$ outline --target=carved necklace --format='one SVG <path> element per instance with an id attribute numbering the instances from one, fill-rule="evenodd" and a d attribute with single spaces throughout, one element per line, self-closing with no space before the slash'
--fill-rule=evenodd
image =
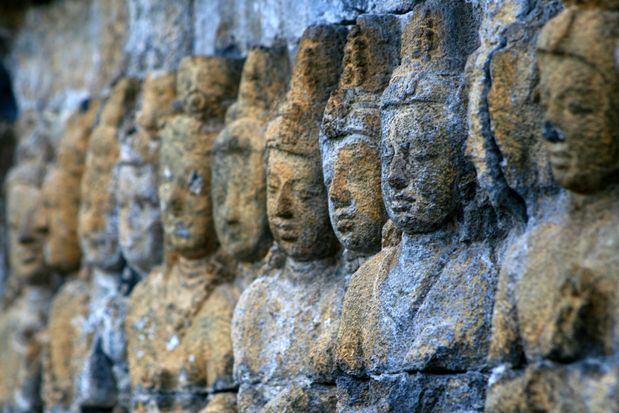
<path id="1" fill-rule="evenodd" d="M 171 328 L 173 335 L 168 340 L 167 347 L 169 351 L 176 347 L 182 340 L 193 320 L 216 285 L 216 280 L 220 277 L 221 270 L 216 262 L 213 261 L 211 256 L 200 260 L 185 260 L 180 258 L 178 263 L 173 267 L 171 276 L 168 285 L 168 302 L 166 306 L 166 321 Z M 178 305 L 188 301 L 188 305 Z"/>

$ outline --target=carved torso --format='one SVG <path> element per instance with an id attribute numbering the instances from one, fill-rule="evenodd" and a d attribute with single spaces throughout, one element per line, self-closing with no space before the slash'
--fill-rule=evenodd
<path id="1" fill-rule="evenodd" d="M 290 408 L 295 405 L 294 393 L 299 392 L 299 397 L 312 405 L 331 411 L 335 387 L 322 389 L 314 383 L 335 383 L 334 350 L 346 280 L 329 261 L 309 263 L 293 263 L 289 260 L 287 266 L 272 275 L 259 278 L 243 293 L 235 312 L 234 326 L 235 356 L 235 375 L 242 384 L 239 396 L 239 410 L 244 411 L 279 411 L 286 406 Z"/>
<path id="2" fill-rule="evenodd" d="M 37 288 L 27 287 L 0 318 L 0 335 L 2 339 L 0 355 L 0 369 L 4 372 L 0 380 L 0 405 L 12 412 L 25 412 L 39 409 L 41 404 L 40 396 L 37 391 L 41 380 L 41 358 L 45 339 L 44 335 L 51 298 L 51 291 L 45 288 Z"/>
<path id="3" fill-rule="evenodd" d="M 236 288 L 229 283 L 217 284 L 214 280 L 220 278 L 222 269 L 212 261 L 188 274 L 175 265 L 165 275 L 161 269 L 154 270 L 135 290 L 130 300 L 126 326 L 129 345 L 129 360 L 131 379 L 136 397 L 134 406 L 139 412 L 157 399 L 169 402 L 173 399 L 179 411 L 190 411 L 206 404 L 208 394 L 215 391 L 232 389 L 232 352 L 230 338 L 230 320 L 238 295 Z"/>
<path id="4" fill-rule="evenodd" d="M 65 284 L 55 296 L 50 310 L 48 330 L 49 341 L 46 349 L 44 363 L 44 377 L 43 396 L 47 411 L 53 412 L 65 412 L 70 409 L 74 394 L 75 378 L 79 369 L 76 359 L 71 356 L 77 351 L 75 344 L 82 332 L 82 328 L 88 312 L 89 284 L 84 280 L 76 278 Z"/>

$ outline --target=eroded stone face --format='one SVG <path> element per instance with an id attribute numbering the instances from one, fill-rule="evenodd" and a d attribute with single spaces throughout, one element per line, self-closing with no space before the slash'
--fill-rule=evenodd
<path id="1" fill-rule="evenodd" d="M 112 170 L 117 160 L 119 152 L 116 137 L 116 131 L 113 127 L 102 126 L 95 130 L 91 139 L 89 152 L 87 156 L 86 167 L 82 182 L 81 200 L 78 220 L 78 228 L 82 250 L 86 262 L 91 265 L 112 270 L 121 266 L 122 258 L 118 238 L 118 232 L 116 216 L 117 210 L 115 195 L 115 184 Z"/>
<path id="2" fill-rule="evenodd" d="M 27 185 L 23 183 L 16 183 L 9 186 L 7 209 L 7 213 L 9 228 L 9 255 L 12 271 L 12 275 L 21 279 L 25 282 L 31 282 L 45 276 L 46 270 L 43 252 L 44 241 L 46 233 L 45 222 L 42 216 L 42 196 L 40 188 L 33 185 Z"/>
<path id="3" fill-rule="evenodd" d="M 174 131 L 168 131 L 172 136 L 163 138 L 160 161 L 159 194 L 162 218 L 166 239 L 174 250 L 188 258 L 199 258 L 213 251 L 217 243 L 214 233 L 210 192 L 210 178 L 211 174 L 210 165 L 206 160 L 210 151 L 204 147 L 208 144 L 200 140 L 200 125 L 189 118 L 178 118 L 173 121 Z M 187 151 L 184 140 L 185 136 L 193 137 L 192 141 L 198 146 L 197 150 Z"/>
<path id="4" fill-rule="evenodd" d="M 227 108 L 235 98 L 238 90 L 238 82 L 243 62 L 223 58 L 192 56 L 182 60 L 179 66 L 177 77 L 177 95 L 185 113 L 205 120 L 214 119 L 222 119 Z"/>
<path id="5" fill-rule="evenodd" d="M 80 201 L 80 185 L 84 169 L 87 146 L 99 104 L 99 100 L 91 100 L 82 103 L 82 107 L 75 112 L 68 121 L 65 133 L 59 144 L 57 160 L 55 165 L 48 170 L 43 187 L 44 208 L 47 230 L 47 234 L 45 242 L 45 259 L 48 266 L 64 274 L 76 271 L 80 265 L 81 253 L 77 231 L 78 223 L 77 219 Z"/>
<path id="6" fill-rule="evenodd" d="M 212 190 L 214 209 L 215 228 L 223 248 L 231 255 L 245 260 L 264 256 L 270 237 L 266 215 L 266 201 L 264 159 L 264 144 L 259 141 L 254 143 L 251 138 L 261 138 L 255 132 L 265 131 L 260 123 L 248 120 L 239 122 L 224 130 L 218 139 L 219 150 L 216 151 L 213 160 L 213 185 Z"/>
<path id="7" fill-rule="evenodd" d="M 275 239 L 286 255 L 300 261 L 306 261 L 323 258 L 332 254 L 334 249 L 332 233 L 329 220 L 326 192 L 322 180 L 320 164 L 316 159 L 311 159 L 277 150 L 271 150 L 269 154 L 267 178 L 267 211 L 269 219 L 269 225 Z"/>
<path id="8" fill-rule="evenodd" d="M 619 96 L 616 86 L 617 70 L 613 64 L 612 47 L 613 39 L 617 40 L 617 34 L 604 33 L 602 28 L 616 23 L 618 19 L 611 14 L 593 10 L 577 11 L 572 9 L 567 11 L 548 24 L 541 35 L 539 46 L 539 59 L 541 100 L 545 113 L 544 137 L 553 174 L 559 184 L 575 192 L 588 193 L 601 189 L 608 184 L 619 170 L 619 120 L 617 116 Z M 604 39 L 595 44 L 594 38 Z M 611 50 L 604 50 L 604 45 Z"/>
<path id="9" fill-rule="evenodd" d="M 439 227 L 450 215 L 454 208 L 454 186 L 457 176 L 457 166 L 453 156 L 447 129 L 438 115 L 442 110 L 442 104 L 416 104 L 400 111 L 384 125 L 383 145 L 381 157 L 382 175 L 382 185 L 386 207 L 390 218 L 405 232 L 414 233 L 429 232 Z"/>
<path id="10" fill-rule="evenodd" d="M 222 247 L 227 253 L 244 261 L 251 261 L 263 258 L 272 240 L 266 217 L 266 181 L 264 164 L 266 121 L 277 100 L 283 96 L 289 75 L 289 65 L 285 48 L 276 47 L 270 49 L 258 48 L 250 50 L 244 66 L 240 84 L 238 101 L 228 110 L 226 126 L 216 140 L 213 159 L 213 184 L 212 191 L 214 207 L 215 228 Z"/>
<path id="11" fill-rule="evenodd" d="M 335 159 L 331 168 L 325 166 L 325 184 L 328 190 L 330 219 L 337 238 L 344 247 L 350 250 L 365 253 L 376 252 L 380 247 L 382 226 L 386 216 L 383 201 L 380 196 L 380 162 L 378 151 L 363 140 L 356 140 L 348 143 L 328 154 Z"/>
<path id="12" fill-rule="evenodd" d="M 380 185 L 380 161 L 378 148 L 380 144 L 380 94 L 389 82 L 389 78 L 399 59 L 399 22 L 392 16 L 363 16 L 348 34 L 343 59 L 343 72 L 337 89 L 329 99 L 322 122 L 321 145 L 325 184 L 328 191 L 331 222 L 338 239 L 347 250 L 360 254 L 376 253 L 380 248 L 381 230 L 386 218 Z"/>
<path id="13" fill-rule="evenodd" d="M 171 105 L 176 97 L 176 73 L 157 73 L 147 75 L 143 84 L 143 92 L 141 107 L 136 114 L 135 125 L 142 130 L 142 132 L 154 137 L 158 135 L 161 126 L 166 117 L 171 116 L 172 109 Z"/>
<path id="14" fill-rule="evenodd" d="M 152 166 L 134 166 L 124 165 L 119 168 L 118 194 L 119 218 L 119 243 L 124 257 L 130 265 L 143 274 L 147 273 L 150 268 L 161 261 L 163 246 L 163 238 L 158 196 L 157 195 L 157 173 Z"/>
<path id="15" fill-rule="evenodd" d="M 174 73 L 148 74 L 144 82 L 140 109 L 136 112 L 135 121 L 137 130 L 121 142 L 117 199 L 119 210 L 119 239 L 120 247 L 128 265 L 143 276 L 147 275 L 151 268 L 162 262 L 163 250 L 163 232 L 158 193 L 159 155 L 161 143 L 160 130 L 171 117 L 172 103 L 176 95 L 176 77 Z"/>

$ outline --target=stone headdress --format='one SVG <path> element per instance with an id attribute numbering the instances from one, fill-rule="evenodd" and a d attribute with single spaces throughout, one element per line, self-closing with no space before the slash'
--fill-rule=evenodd
<path id="1" fill-rule="evenodd" d="M 398 17 L 387 15 L 370 15 L 358 17 L 356 25 L 348 33 L 343 62 L 343 71 L 337 90 L 330 98 L 325 109 L 322 126 L 321 140 L 337 139 L 353 134 L 360 134 L 369 138 L 369 143 L 374 146 L 380 146 L 380 95 L 388 83 L 392 72 L 399 62 L 400 42 L 400 23 Z"/>
<path id="2" fill-rule="evenodd" d="M 588 65 L 599 73 L 608 83 L 609 90 L 616 90 L 614 99 L 619 99 L 619 1 L 609 1 L 586 2 L 580 1 L 570 2 L 575 5 L 568 8 L 547 23 L 542 30 L 537 45 L 540 64 L 544 64 L 543 59 L 547 56 L 556 56 L 576 59 Z M 594 9 L 594 4 L 604 8 Z"/>
<path id="3" fill-rule="evenodd" d="M 120 155 L 119 166 L 126 165 L 139 166 L 152 165 L 156 170 L 159 162 L 160 141 L 159 128 L 163 127 L 173 114 L 173 109 L 172 105 L 176 97 L 176 76 L 174 72 L 151 72 L 146 77 L 143 83 L 140 109 L 136 112 L 135 125 L 131 132 L 122 137 L 120 149 Z"/>
<path id="4" fill-rule="evenodd" d="M 279 107 L 278 115 L 269 125 L 267 132 L 267 147 L 301 156 L 320 159 L 319 143 L 318 134 L 323 111 L 331 92 L 337 84 L 340 73 L 342 54 L 346 33 L 346 29 L 340 26 L 332 25 L 318 25 L 307 28 L 302 36 L 297 54 L 290 87 L 285 103 Z"/>

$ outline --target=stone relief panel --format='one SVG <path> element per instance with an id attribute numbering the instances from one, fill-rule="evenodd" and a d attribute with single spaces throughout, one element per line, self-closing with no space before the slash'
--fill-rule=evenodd
<path id="1" fill-rule="evenodd" d="M 292 4 L 288 0 L 182 1 L 171 4 L 158 0 L 57 0 L 28 8 L 6 33 L 0 21 L 0 44 L 11 49 L 4 64 L 13 72 L 21 111 L 14 165 L 5 182 L 7 235 L 10 275 L 0 306 L 0 411 L 5 412 L 499 412 L 618 412 L 617 243 L 619 155 L 619 4 L 618 0 L 478 1 L 340 0 Z"/>

